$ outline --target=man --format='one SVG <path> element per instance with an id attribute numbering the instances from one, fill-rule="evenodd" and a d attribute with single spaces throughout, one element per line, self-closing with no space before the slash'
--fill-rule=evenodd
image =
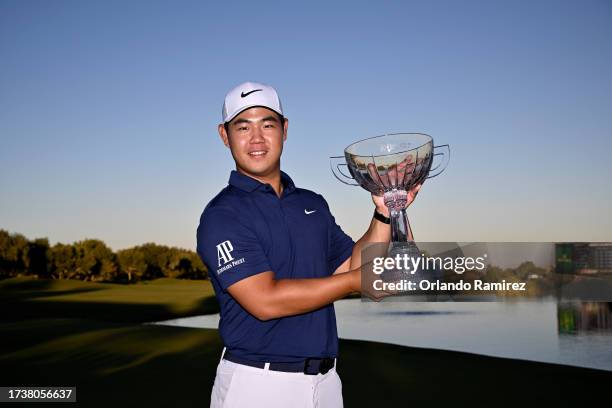
<path id="1" fill-rule="evenodd" d="M 208 269 L 220 308 L 220 334 L 225 346 L 218 366 L 211 397 L 211 407 L 342 407 L 341 381 L 335 369 L 338 353 L 338 340 L 333 302 L 361 289 L 361 246 L 367 242 L 388 242 L 390 238 L 388 211 L 381 197 L 373 196 L 375 215 L 366 233 L 355 243 L 336 223 L 324 198 L 314 192 L 296 187 L 290 177 L 280 170 L 280 159 L 287 136 L 288 121 L 284 116 L 278 95 L 272 87 L 247 81 L 226 94 L 223 110 L 223 122 L 217 128 L 223 142 L 230 150 L 237 168 L 231 172 L 229 183 L 204 209 L 197 232 L 197 251 Z M 413 200 L 418 188 L 410 193 L 409 202 Z"/>

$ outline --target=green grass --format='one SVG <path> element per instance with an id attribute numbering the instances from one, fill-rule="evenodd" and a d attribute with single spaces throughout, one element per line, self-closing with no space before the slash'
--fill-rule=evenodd
<path id="1" fill-rule="evenodd" d="M 14 319 L 46 317 L 56 317 L 79 318 L 127 322 L 142 322 L 153 321 L 218 312 L 218 307 L 210 281 L 167 279 L 167 278 L 127 285 L 121 284 L 86 282 L 75 280 L 40 280 L 29 278 L 13 278 L 0 281 L 0 306 L 12 312 L 6 317 Z"/>
<path id="2" fill-rule="evenodd" d="M 77 386 L 77 397 L 80 406 L 93 407 L 115 407 L 132 406 L 155 407 L 207 407 L 221 343 L 216 330 L 204 330 L 148 325 L 139 325 L 78 319 L 37 319 L 20 322 L 0 323 L 0 335 L 10 341 L 3 343 L 0 359 L 0 383 L 4 386 L 45 385 Z"/>
<path id="3" fill-rule="evenodd" d="M 127 286 L 67 281 L 43 281 L 13 279 L 0 282 L 0 336 L 2 343 L 0 354 L 0 386 L 39 385 L 76 385 L 79 407 L 119 407 L 136 405 L 146 407 L 207 407 L 222 344 L 216 330 L 138 324 L 158 315 L 169 318 L 216 311 L 208 282 L 163 280 Z M 338 370 L 343 381 L 343 393 L 346 407 L 412 406 L 416 404 L 438 406 L 578 406 L 594 404 L 598 399 L 609 405 L 608 385 L 612 379 L 612 373 L 602 371 L 473 355 L 465 353 L 405 347 L 363 341 L 341 340 Z"/>

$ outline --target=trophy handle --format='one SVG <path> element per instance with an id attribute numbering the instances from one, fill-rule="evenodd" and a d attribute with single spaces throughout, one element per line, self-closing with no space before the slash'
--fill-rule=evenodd
<path id="1" fill-rule="evenodd" d="M 331 156 L 330 159 L 330 165 L 333 175 L 340 181 L 345 184 L 353 186 L 359 186 L 359 184 L 355 182 L 354 178 L 345 174 L 341 169 L 340 166 L 348 167 L 346 160 L 344 156 Z"/>
<path id="2" fill-rule="evenodd" d="M 448 164 L 450 159 L 450 149 L 448 144 L 444 144 L 446 145 L 434 146 L 433 153 L 434 159 L 437 155 L 439 157 L 439 161 L 436 164 L 434 168 L 433 163 L 428 174 L 427 178 L 432 178 L 438 175 L 444 171 Z"/>

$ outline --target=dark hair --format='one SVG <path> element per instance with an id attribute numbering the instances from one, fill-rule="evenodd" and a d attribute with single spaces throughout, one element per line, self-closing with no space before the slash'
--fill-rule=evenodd
<path id="1" fill-rule="evenodd" d="M 277 112 L 275 112 L 278 117 L 280 121 L 281 125 L 284 125 L 285 119 L 285 117 Z M 226 122 L 223 124 L 226 131 L 229 135 L 229 124 L 232 122 L 230 121 L 231 122 Z"/>

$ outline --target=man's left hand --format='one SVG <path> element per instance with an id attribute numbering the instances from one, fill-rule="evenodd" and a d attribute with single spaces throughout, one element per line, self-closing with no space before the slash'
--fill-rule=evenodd
<path id="1" fill-rule="evenodd" d="M 389 211 L 387 206 L 385 205 L 383 196 L 378 196 L 372 193 L 372 200 L 378 212 L 384 216 L 389 217 Z M 423 184 L 417 184 L 411 188 L 408 192 L 406 208 L 411 205 L 411 204 L 415 199 L 422 185 Z"/>

